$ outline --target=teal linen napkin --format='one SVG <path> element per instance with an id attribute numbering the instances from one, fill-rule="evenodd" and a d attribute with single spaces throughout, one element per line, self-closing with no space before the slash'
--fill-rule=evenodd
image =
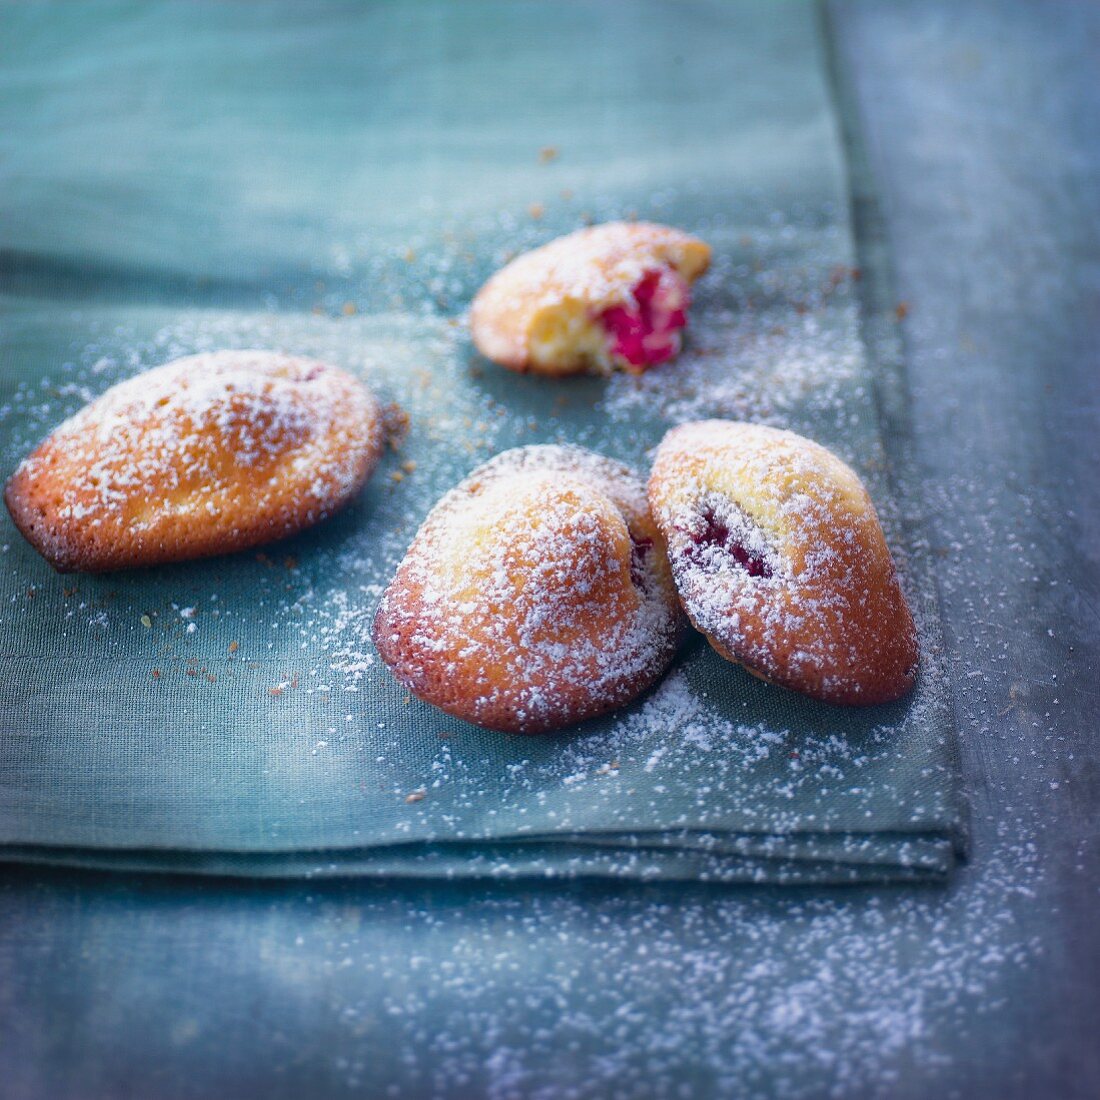
<path id="1" fill-rule="evenodd" d="M 886 881 L 944 877 L 961 847 L 954 736 L 929 571 L 910 516 L 916 498 L 887 461 L 905 451 L 881 244 L 867 222 L 855 257 L 842 136 L 829 85 L 816 8 L 760 4 L 109 5 L 7 7 L 0 16 L 0 175 L 6 197 L 0 259 L 0 458 L 4 475 L 49 428 L 111 383 L 181 354 L 222 347 L 268 347 L 321 357 L 353 371 L 410 414 L 411 430 L 352 508 L 320 528 L 256 554 L 103 577 L 53 574 L 3 518 L 0 553 L 0 858 L 86 866 L 245 875 L 570 876 L 784 882 Z M 503 736 L 460 723 L 407 696 L 381 665 L 366 636 L 377 597 L 434 500 L 481 461 L 507 446 L 576 441 L 645 469 L 653 447 L 671 424 L 706 416 L 746 417 L 793 428 L 829 445 L 862 472 L 880 508 L 921 626 L 925 656 L 918 690 L 905 702 L 858 712 L 823 705 L 756 681 L 694 640 L 659 687 L 620 713 L 553 737 Z M 481 360 L 470 346 L 463 313 L 480 282 L 511 254 L 590 221 L 636 215 L 685 227 L 714 245 L 715 267 L 698 288 L 689 347 L 678 361 L 642 377 L 558 382 L 515 376 Z"/>

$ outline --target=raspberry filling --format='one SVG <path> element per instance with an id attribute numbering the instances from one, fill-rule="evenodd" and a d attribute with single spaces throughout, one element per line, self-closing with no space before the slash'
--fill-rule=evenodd
<path id="1" fill-rule="evenodd" d="M 643 536 L 636 536 L 631 533 L 631 565 L 630 570 L 632 582 L 637 588 L 646 589 L 646 558 L 653 544 L 653 540 Z"/>
<path id="2" fill-rule="evenodd" d="M 744 544 L 730 526 L 716 515 L 712 509 L 706 508 L 701 517 L 702 523 L 690 532 L 693 545 L 686 554 L 689 559 L 701 564 L 706 563 L 708 558 L 713 562 L 713 552 L 719 551 L 729 556 L 752 577 L 772 577 L 773 568 L 762 555 Z"/>
<path id="3" fill-rule="evenodd" d="M 632 299 L 603 311 L 598 319 L 607 332 L 610 353 L 625 361 L 630 368 L 640 371 L 670 359 L 679 351 L 681 342 L 680 330 L 685 327 L 690 299 L 690 286 L 674 269 L 666 267 L 647 271 L 632 290 Z"/>

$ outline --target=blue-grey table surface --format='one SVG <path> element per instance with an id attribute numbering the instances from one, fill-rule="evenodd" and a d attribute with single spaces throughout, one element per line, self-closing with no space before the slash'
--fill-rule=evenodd
<path id="1" fill-rule="evenodd" d="M 0 1095 L 7 1097 L 194 1096 L 693 1096 L 1088 1097 L 1100 1094 L 1100 981 L 1097 725 L 1100 338 L 1100 8 L 1079 4 L 848 3 L 830 5 L 826 16 L 841 84 L 855 98 L 883 203 L 896 274 L 910 390 L 913 460 L 923 481 L 939 577 L 972 814 L 972 857 L 947 887 L 710 891 L 700 888 L 244 883 L 8 869 L 0 885 Z M 57 1002 L 57 974 L 71 975 L 72 999 Z"/>

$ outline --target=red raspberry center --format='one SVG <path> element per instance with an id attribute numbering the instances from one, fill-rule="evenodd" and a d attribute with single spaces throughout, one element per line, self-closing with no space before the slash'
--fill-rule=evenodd
<path id="1" fill-rule="evenodd" d="M 653 545 L 653 540 L 643 536 L 637 536 L 631 533 L 631 566 L 630 570 L 632 583 L 639 588 L 646 589 L 646 561 L 648 553 Z"/>
<path id="2" fill-rule="evenodd" d="M 774 574 L 771 565 L 760 555 L 744 546 L 727 524 L 717 517 L 711 509 L 707 508 L 702 515 L 703 523 L 700 530 L 690 532 L 694 546 L 687 556 L 698 561 L 702 560 L 716 549 L 728 554 L 752 577 L 770 577 Z"/>
<path id="3" fill-rule="evenodd" d="M 631 299 L 602 312 L 598 318 L 607 331 L 611 353 L 625 362 L 629 369 L 641 371 L 672 358 L 680 349 L 680 331 L 686 324 L 686 315 L 690 302 L 690 289 L 686 281 L 672 268 L 666 267 L 647 271 L 633 289 Z"/>

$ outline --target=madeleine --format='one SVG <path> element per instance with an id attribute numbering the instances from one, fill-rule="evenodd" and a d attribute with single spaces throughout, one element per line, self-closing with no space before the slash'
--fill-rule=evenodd
<path id="1" fill-rule="evenodd" d="M 659 447 L 648 486 L 654 519 L 667 540 L 673 576 L 686 613 L 719 654 L 765 679 L 825 701 L 846 704 L 874 704 L 898 699 L 913 688 L 919 659 L 917 632 L 872 502 L 858 476 L 827 449 L 796 434 L 760 425 L 713 420 L 686 424 L 669 432 Z"/>
<path id="2" fill-rule="evenodd" d="M 678 355 L 691 299 L 691 285 L 709 266 L 711 251 L 705 243 L 678 230 L 656 224 L 616 222 L 579 230 L 518 257 L 495 275 L 480 289 L 471 309 L 471 331 L 476 346 L 488 358 L 509 369 L 560 376 L 583 372 L 606 373 L 619 369 L 639 373 Z"/>
<path id="3" fill-rule="evenodd" d="M 373 623 L 373 639 L 386 665 L 411 692 L 455 717 L 495 730 L 533 734 L 568 726 L 623 705 L 655 683 L 671 662 L 686 625 L 674 590 L 661 536 L 649 515 L 643 483 L 627 467 L 577 447 L 531 446 L 501 453 L 444 496 L 425 520 L 381 601 Z"/>
<path id="4" fill-rule="evenodd" d="M 263 351 L 224 351 L 179 359 L 114 386 L 62 424 L 21 463 L 5 487 L 5 502 L 21 534 L 59 571 L 103 571 L 180 561 L 245 549 L 296 533 L 334 513 L 358 493 L 379 459 L 384 441 L 382 410 L 366 388 L 346 372 L 318 361 Z"/>

